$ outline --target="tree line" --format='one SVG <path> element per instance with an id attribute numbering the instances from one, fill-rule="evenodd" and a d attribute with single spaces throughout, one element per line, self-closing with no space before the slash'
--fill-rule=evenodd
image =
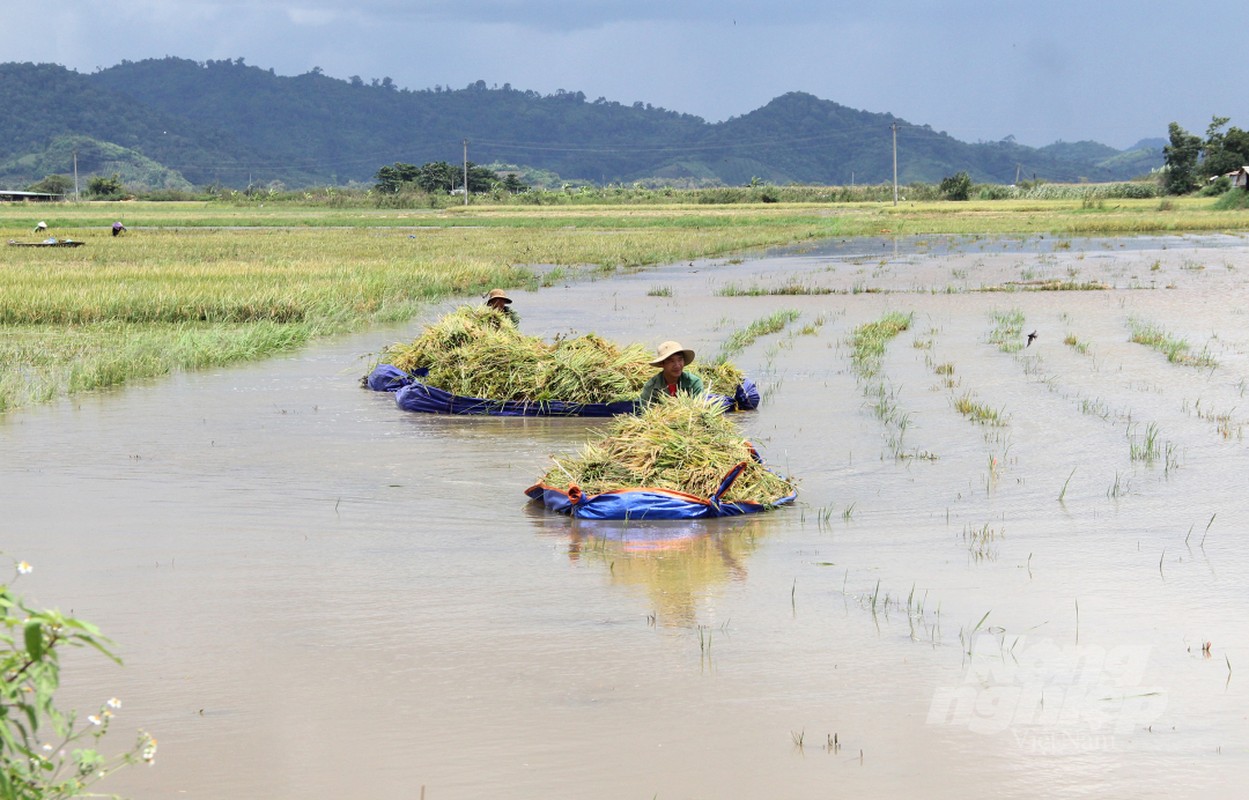
<path id="1" fill-rule="evenodd" d="M 453 165 L 445 161 L 425 162 L 420 166 L 399 162 L 379 168 L 374 176 L 375 180 L 374 189 L 381 194 L 398 194 L 413 190 L 433 194 L 447 194 L 463 190 L 466 175 L 469 195 L 498 191 L 517 194 L 530 188 L 513 173 L 502 175 L 486 167 L 469 162 L 465 166 Z"/>
<path id="2" fill-rule="evenodd" d="M 1164 189 L 1169 194 L 1186 194 L 1209 185 L 1212 193 L 1220 193 L 1229 187 L 1229 181 L 1223 176 L 1249 164 L 1249 132 L 1233 126 L 1223 130 L 1231 118 L 1215 116 L 1207 128 L 1205 139 L 1190 133 L 1173 121 L 1169 126 L 1169 144 L 1164 147 L 1165 170 Z"/>

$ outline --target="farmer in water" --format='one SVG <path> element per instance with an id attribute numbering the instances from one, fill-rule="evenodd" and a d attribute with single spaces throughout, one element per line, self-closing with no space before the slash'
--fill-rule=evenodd
<path id="1" fill-rule="evenodd" d="M 115 237 L 119 235 L 127 230 L 123 223 L 119 221 L 115 221 L 112 226 L 112 235 Z"/>
<path id="2" fill-rule="evenodd" d="M 506 296 L 505 292 L 501 289 L 491 289 L 487 296 L 486 305 L 493 310 L 497 311 L 512 322 L 515 325 L 519 325 L 520 318 L 518 313 L 511 308 L 512 300 Z"/>
<path id="3" fill-rule="evenodd" d="M 649 365 L 660 367 L 661 371 L 649 380 L 643 387 L 640 400 L 641 406 L 645 408 L 662 396 L 674 396 L 679 393 L 700 396 L 704 394 L 703 383 L 698 376 L 685 372 L 685 367 L 694 361 L 695 353 L 674 341 L 667 341 L 658 346 L 655 359 Z"/>

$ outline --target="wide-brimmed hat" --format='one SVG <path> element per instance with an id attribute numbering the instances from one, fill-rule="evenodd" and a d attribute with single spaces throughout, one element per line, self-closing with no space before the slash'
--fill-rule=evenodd
<path id="1" fill-rule="evenodd" d="M 490 303 L 492 300 L 499 299 L 503 300 L 505 304 L 511 304 L 513 301 L 506 296 L 505 292 L 501 289 L 492 289 L 488 294 L 486 298 L 486 304 Z"/>
<path id="2" fill-rule="evenodd" d="M 684 348 L 677 341 L 666 341 L 658 346 L 655 359 L 648 363 L 652 366 L 661 366 L 664 361 L 675 353 L 679 352 L 683 354 L 686 365 L 693 363 L 695 357 L 695 353 L 692 349 Z"/>

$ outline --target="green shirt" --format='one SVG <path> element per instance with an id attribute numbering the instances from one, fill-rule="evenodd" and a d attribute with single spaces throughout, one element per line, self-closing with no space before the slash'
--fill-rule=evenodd
<path id="1" fill-rule="evenodd" d="M 643 408 L 647 407 L 658 398 L 668 395 L 668 386 L 662 370 L 649 380 L 644 386 L 641 392 L 640 403 Z M 699 396 L 704 395 L 704 387 L 701 379 L 693 373 L 687 371 L 682 373 L 677 383 L 677 393 Z"/>

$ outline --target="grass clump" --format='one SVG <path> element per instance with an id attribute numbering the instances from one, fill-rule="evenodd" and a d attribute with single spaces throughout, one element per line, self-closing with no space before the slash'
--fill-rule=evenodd
<path id="1" fill-rule="evenodd" d="M 1012 353 L 1017 352 L 1023 348 L 1024 344 L 1021 338 L 1025 315 L 1018 309 L 1013 309 L 1003 312 L 995 312 L 991 315 L 994 322 L 994 327 L 989 336 L 989 341 L 997 346 L 1003 352 Z"/>
<path id="2" fill-rule="evenodd" d="M 744 287 L 740 287 L 735 284 L 729 284 L 714 292 L 718 296 L 732 297 L 737 296 L 748 296 L 752 297 L 765 296 L 827 295 L 835 292 L 831 288 L 791 282 L 778 287 L 766 287 L 755 285 Z"/>
<path id="3" fill-rule="evenodd" d="M 873 374 L 886 349 L 887 343 L 902 332 L 909 329 L 913 319 L 913 313 L 889 312 L 878 320 L 861 325 L 854 330 L 851 341 L 852 353 L 851 358 L 857 372 Z"/>
<path id="4" fill-rule="evenodd" d="M 724 416 L 721 404 L 681 395 L 654 403 L 640 415 L 615 417 L 603 436 L 586 444 L 576 457 L 552 457 L 555 464 L 541 479 L 549 486 L 575 485 L 588 495 L 632 487 L 662 488 L 708 499 L 729 471 L 743 462 L 747 465 L 721 501 L 771 503 L 795 492 L 794 483 L 770 471 L 754 459 L 751 446 L 734 423 Z"/>
<path id="5" fill-rule="evenodd" d="M 1131 332 L 1129 339 L 1131 342 L 1145 345 L 1165 355 L 1169 362 L 1182 365 L 1201 367 L 1217 367 L 1217 361 L 1206 351 L 1196 354 L 1191 354 L 1189 343 L 1184 339 L 1175 337 L 1160 327 L 1156 325 L 1133 319 L 1129 321 Z"/>
<path id="6" fill-rule="evenodd" d="M 756 341 L 760 337 L 781 331 L 790 323 L 796 321 L 800 316 L 800 312 L 794 309 L 786 309 L 758 319 L 749 324 L 746 328 L 740 329 L 733 332 L 722 347 L 716 360 L 721 361 L 741 351 Z"/>
<path id="7" fill-rule="evenodd" d="M 1020 281 L 1008 281 L 1001 285 L 981 287 L 980 292 L 1046 291 L 1102 291 L 1111 288 L 1102 281 L 1081 281 L 1054 279 L 1035 279 Z"/>
<path id="8" fill-rule="evenodd" d="M 653 356 L 638 343 L 621 347 L 594 334 L 558 339 L 548 344 L 538 337 L 523 335 L 507 317 L 485 306 L 461 306 L 427 327 L 413 342 L 393 344 L 384 350 L 380 360 L 412 374 L 422 368 L 429 371 L 422 381 L 460 396 L 535 402 L 554 401 L 585 403 L 636 399 L 643 385 L 658 369 L 648 363 Z M 708 391 L 731 396 L 744 377 L 740 369 L 728 362 L 692 365 L 689 370 L 701 376 Z"/>
<path id="9" fill-rule="evenodd" d="M 1002 410 L 993 408 L 975 400 L 969 392 L 960 397 L 954 399 L 953 403 L 955 408 L 960 414 L 977 423 L 990 426 L 1005 426 L 1008 420 L 1006 415 Z"/>

